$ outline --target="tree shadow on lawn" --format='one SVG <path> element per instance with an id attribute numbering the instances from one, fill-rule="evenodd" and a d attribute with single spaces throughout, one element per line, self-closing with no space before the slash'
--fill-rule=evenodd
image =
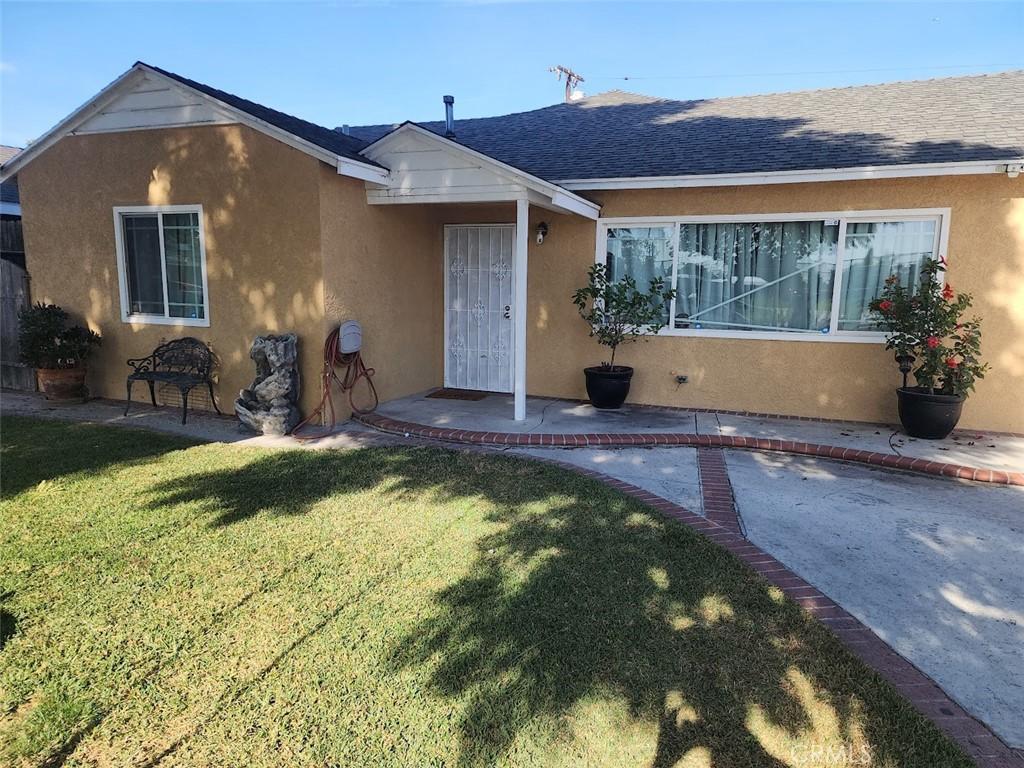
<path id="1" fill-rule="evenodd" d="M 0 651 L 2 651 L 9 639 L 13 637 L 17 631 L 17 618 L 14 614 L 7 610 L 5 603 L 9 601 L 13 603 L 14 591 L 4 591 L 0 593 Z"/>
<path id="2" fill-rule="evenodd" d="M 141 430 L 116 428 L 57 420 L 4 416 L 2 420 L 2 470 L 0 474 L 0 497 L 13 496 L 44 481 L 80 473 L 96 473 L 114 465 L 143 464 L 160 455 L 197 444 L 189 439 Z"/>
<path id="3" fill-rule="evenodd" d="M 459 765 L 487 766 L 516 750 L 517 739 L 541 737 L 546 749 L 576 739 L 605 747 L 622 744 L 622 728 L 649 727 L 634 745 L 655 768 L 674 765 L 684 757 L 705 759 L 716 766 L 814 765 L 815 748 L 843 756 L 829 764 L 864 764 L 865 749 L 877 765 L 969 765 L 958 751 L 882 680 L 866 670 L 823 628 L 716 545 L 648 508 L 584 477 L 525 459 L 404 447 L 346 452 L 285 452 L 269 454 L 237 469 L 194 474 L 155 487 L 153 505 L 201 501 L 220 511 L 211 524 L 224 527 L 258 514 L 302 514 L 323 498 L 374 489 L 391 502 L 409 501 L 411 515 L 427 493 L 435 500 L 482 500 L 496 532 L 477 540 L 467 575 L 436 593 L 427 618 L 405 637 L 396 638 L 388 659 L 395 672 L 412 668 L 429 675 L 429 690 L 452 705 L 460 729 Z M 617 706 L 625 709 L 624 722 L 610 727 L 604 719 Z M 603 712 L 596 720 L 580 709 L 594 706 Z"/>
<path id="4" fill-rule="evenodd" d="M 541 721 L 555 740 L 580 735 L 569 721 L 574 711 L 596 699 L 624 704 L 629 718 L 594 735 L 601 741 L 616 741 L 631 723 L 657 723 L 657 739 L 650 765 L 659 768 L 676 765 L 684 756 L 714 766 L 775 766 L 813 763 L 829 750 L 841 756 L 829 764 L 862 764 L 866 753 L 878 764 L 914 765 L 917 750 L 921 765 L 957 764 L 955 750 L 946 750 L 936 732 L 934 741 L 900 731 L 910 707 L 848 655 L 830 635 L 791 604 L 777 598 L 732 557 L 705 540 L 630 503 L 594 495 L 540 512 L 505 510 L 495 516 L 502 530 L 482 541 L 470 575 L 436 595 L 436 612 L 398 645 L 393 658 L 397 666 L 431 664 L 433 689 L 442 696 L 463 701 L 461 766 L 487 766 L 512 749 L 521 729 Z"/>

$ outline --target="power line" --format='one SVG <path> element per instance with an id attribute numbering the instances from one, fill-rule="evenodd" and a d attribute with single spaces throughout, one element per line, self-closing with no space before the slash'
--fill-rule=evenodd
<path id="1" fill-rule="evenodd" d="M 590 78 L 594 80 L 677 80 L 764 77 L 840 74 L 871 73 L 922 70 L 983 69 L 1024 67 L 1020 62 L 1011 64 L 979 64 L 924 67 L 898 67 L 863 69 L 774 72 L 708 74 L 690 75 L 617 76 L 599 76 Z"/>

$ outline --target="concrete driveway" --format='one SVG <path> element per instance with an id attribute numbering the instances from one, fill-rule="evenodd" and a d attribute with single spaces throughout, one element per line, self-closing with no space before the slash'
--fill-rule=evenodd
<path id="1" fill-rule="evenodd" d="M 952 697 L 1015 748 L 1024 745 L 1024 488 L 995 486 L 919 476 L 797 456 L 727 450 L 726 460 L 738 510 L 748 538 L 844 607 L 938 683 Z M 599 470 L 701 513 L 700 494 L 693 448 L 635 448 L 631 449 L 518 449 L 518 453 L 551 458 Z"/>
<path id="2" fill-rule="evenodd" d="M 726 459 L 738 509 L 750 539 L 835 600 L 941 685 L 949 695 L 991 727 L 1012 747 L 1024 746 L 1024 488 L 983 486 L 782 455 L 729 451 Z"/>

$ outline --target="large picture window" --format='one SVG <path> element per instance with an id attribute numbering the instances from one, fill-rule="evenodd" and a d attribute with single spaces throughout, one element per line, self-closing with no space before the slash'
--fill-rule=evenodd
<path id="1" fill-rule="evenodd" d="M 643 289 L 655 276 L 676 287 L 676 297 L 668 309 L 671 319 L 663 334 L 874 341 L 883 338 L 868 309 L 870 301 L 879 295 L 887 277 L 895 273 L 906 286 L 916 287 L 924 260 L 938 256 L 948 211 L 885 212 L 871 211 L 854 214 L 825 214 L 748 217 L 699 217 L 674 219 L 604 220 L 599 226 L 598 259 L 607 264 L 611 277 L 632 276 Z"/>
<path id="2" fill-rule="evenodd" d="M 202 228 L 202 210 L 200 206 L 164 206 L 160 207 L 124 207 L 115 209 L 115 227 L 121 290 L 122 319 L 127 322 L 138 322 L 209 326 L 207 296 L 205 252 Z"/>

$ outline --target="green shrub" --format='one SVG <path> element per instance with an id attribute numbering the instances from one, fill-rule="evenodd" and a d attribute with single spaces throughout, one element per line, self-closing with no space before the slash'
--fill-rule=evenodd
<path id="1" fill-rule="evenodd" d="M 93 331 L 79 325 L 67 327 L 68 315 L 60 306 L 39 303 L 20 311 L 18 337 L 21 361 L 35 368 L 48 369 L 63 369 L 80 367 L 85 362 L 94 347 L 101 343 L 101 337 Z"/>
<path id="2" fill-rule="evenodd" d="M 662 278 L 651 279 L 647 292 L 640 291 L 633 277 L 626 276 L 614 281 L 610 279 L 605 265 L 595 264 L 588 271 L 588 284 L 574 293 L 573 300 L 581 316 L 590 325 L 590 336 L 597 338 L 598 342 L 611 350 L 611 360 L 601 366 L 605 368 L 613 368 L 616 349 L 621 344 L 634 341 L 646 334 L 655 335 L 667 324 L 668 305 L 675 296 L 675 290 L 666 288 Z"/>

